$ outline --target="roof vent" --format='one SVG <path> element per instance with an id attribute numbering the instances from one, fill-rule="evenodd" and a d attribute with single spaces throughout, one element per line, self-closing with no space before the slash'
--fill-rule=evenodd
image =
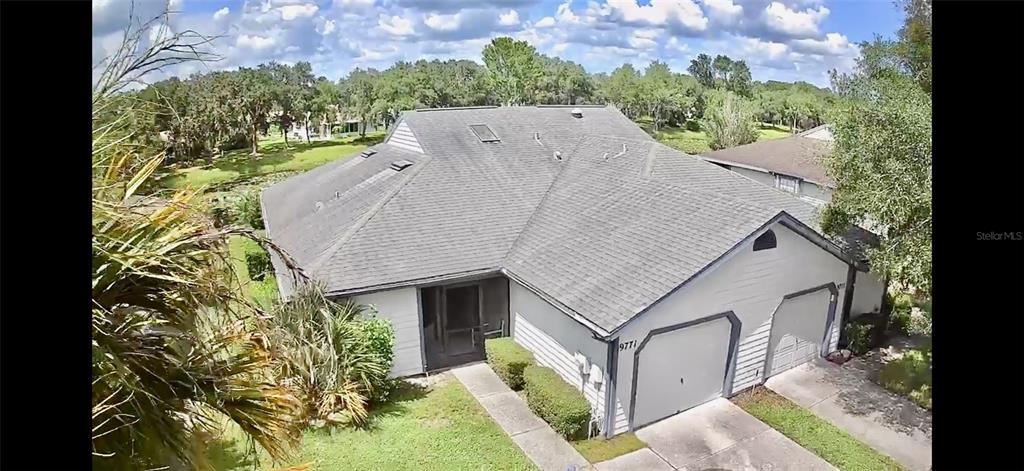
<path id="1" fill-rule="evenodd" d="M 573 108 L 571 111 L 572 116 L 576 118 L 582 118 L 583 116 L 583 111 L 579 108 Z"/>
<path id="2" fill-rule="evenodd" d="M 315 204 L 314 208 L 314 212 L 317 212 L 324 208 L 324 203 L 320 201 L 317 201 Z"/>
<path id="3" fill-rule="evenodd" d="M 560 152 L 561 151 L 554 151 L 553 155 L 555 160 L 560 161 L 562 160 L 562 156 Z"/>
<path id="4" fill-rule="evenodd" d="M 368 150 L 360 153 L 360 156 L 364 157 L 362 158 L 367 158 L 377 153 L 375 150 Z"/>
<path id="5" fill-rule="evenodd" d="M 390 168 L 396 171 L 401 171 L 410 166 L 413 165 L 413 162 L 406 160 L 400 160 L 392 163 Z"/>

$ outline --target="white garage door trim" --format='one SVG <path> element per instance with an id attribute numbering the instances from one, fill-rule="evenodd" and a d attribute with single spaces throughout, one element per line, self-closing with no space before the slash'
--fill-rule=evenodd
<path id="1" fill-rule="evenodd" d="M 834 282 L 821 285 L 785 295 L 773 312 L 772 321 L 772 328 L 769 334 L 769 339 L 771 339 L 776 326 L 776 315 L 779 308 L 783 306 L 787 300 L 814 293 L 824 289 L 830 290 L 830 300 L 827 312 L 825 327 L 822 340 L 819 346 L 819 356 L 824 357 L 828 356 L 831 337 L 834 325 L 836 309 L 838 301 L 838 289 Z M 766 352 L 763 369 L 765 379 L 770 378 L 769 368 L 769 364 L 772 360 L 774 354 L 770 349 Z"/>
<path id="2" fill-rule="evenodd" d="M 634 353 L 628 422 L 630 431 L 647 424 L 637 424 L 633 421 L 635 415 L 640 355 L 647 344 L 654 336 L 675 331 L 725 318 L 730 322 L 730 336 L 726 361 L 726 371 L 723 378 L 722 397 L 730 397 L 733 377 L 735 370 L 735 361 L 741 329 L 741 322 L 732 310 L 721 313 L 685 322 L 651 330 L 637 348 Z"/>

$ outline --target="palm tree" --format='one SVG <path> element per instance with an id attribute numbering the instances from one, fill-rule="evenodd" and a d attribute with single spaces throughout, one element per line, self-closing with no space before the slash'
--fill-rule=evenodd
<path id="1" fill-rule="evenodd" d="M 139 191 L 163 161 L 163 153 L 147 156 L 145 150 L 134 146 L 129 126 L 142 110 L 120 91 L 129 83 L 165 65 L 211 57 L 198 49 L 210 40 L 189 30 L 140 46 L 156 20 L 127 28 L 120 50 L 108 59 L 93 94 L 93 306 L 92 310 L 93 434 L 93 466 L 102 469 L 142 469 L 178 464 L 193 468 L 203 467 L 204 459 L 198 437 L 214 430 L 226 417 L 276 459 L 284 458 L 300 432 L 301 404 L 293 394 L 274 380 L 279 366 L 267 341 L 265 322 L 257 310 L 240 298 L 224 253 L 226 236 L 239 232 L 228 228 L 216 232 L 197 208 L 198 189 L 182 189 L 163 199 L 139 197 Z"/>

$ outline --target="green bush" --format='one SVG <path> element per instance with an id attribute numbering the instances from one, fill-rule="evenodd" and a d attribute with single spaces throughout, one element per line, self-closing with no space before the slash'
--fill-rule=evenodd
<path id="1" fill-rule="evenodd" d="M 524 384 L 523 375 L 524 369 L 534 363 L 533 354 L 517 343 L 510 337 L 485 339 L 485 347 L 487 362 L 495 372 L 512 390 L 521 390 Z"/>
<path id="2" fill-rule="evenodd" d="M 855 355 L 862 355 L 870 351 L 873 345 L 872 339 L 875 326 L 868 323 L 849 322 L 846 327 L 845 336 L 847 340 L 847 348 Z"/>
<path id="3" fill-rule="evenodd" d="M 690 120 L 686 122 L 685 126 L 686 130 L 694 132 L 699 132 L 701 129 L 699 121 L 695 120 Z"/>
<path id="4" fill-rule="evenodd" d="M 891 312 L 889 323 L 889 329 L 893 332 L 905 335 L 909 334 L 911 322 L 911 313 L 913 306 L 913 299 L 909 294 L 901 293 L 894 296 L 890 296 Z"/>
<path id="5" fill-rule="evenodd" d="M 249 226 L 255 229 L 264 229 L 264 222 L 262 216 L 259 194 L 260 193 L 256 190 L 242 192 L 235 201 L 234 208 L 234 218 L 236 223 Z"/>
<path id="6" fill-rule="evenodd" d="M 591 419 L 591 412 L 590 405 L 580 391 L 566 382 L 552 369 L 535 365 L 529 365 L 524 371 L 523 375 L 527 402 L 531 410 L 544 420 L 558 433 L 570 440 L 587 438 Z"/>
<path id="7" fill-rule="evenodd" d="M 922 348 L 908 351 L 898 358 L 885 364 L 879 373 L 879 383 L 887 389 L 896 393 L 907 396 L 913 401 L 922 407 L 931 409 L 931 348 L 927 346 Z"/>
<path id="8" fill-rule="evenodd" d="M 272 272 L 272 266 L 270 256 L 265 250 L 261 249 L 245 253 L 245 260 L 247 269 L 250 279 L 258 281 L 263 280 L 268 273 Z"/>
<path id="9" fill-rule="evenodd" d="M 377 361 L 389 371 L 393 365 L 394 345 L 394 331 L 391 324 L 388 320 L 377 317 L 372 317 L 360 323 L 367 350 L 378 357 Z M 394 381 L 387 380 L 380 383 L 370 396 L 370 400 L 375 403 L 385 402 L 396 385 Z"/>

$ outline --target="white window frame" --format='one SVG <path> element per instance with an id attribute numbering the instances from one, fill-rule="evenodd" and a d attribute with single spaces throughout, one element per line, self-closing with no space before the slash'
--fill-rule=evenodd
<path id="1" fill-rule="evenodd" d="M 795 177 L 785 176 L 787 175 L 775 174 L 775 187 L 782 190 L 795 194 L 800 194 L 800 179 Z"/>

